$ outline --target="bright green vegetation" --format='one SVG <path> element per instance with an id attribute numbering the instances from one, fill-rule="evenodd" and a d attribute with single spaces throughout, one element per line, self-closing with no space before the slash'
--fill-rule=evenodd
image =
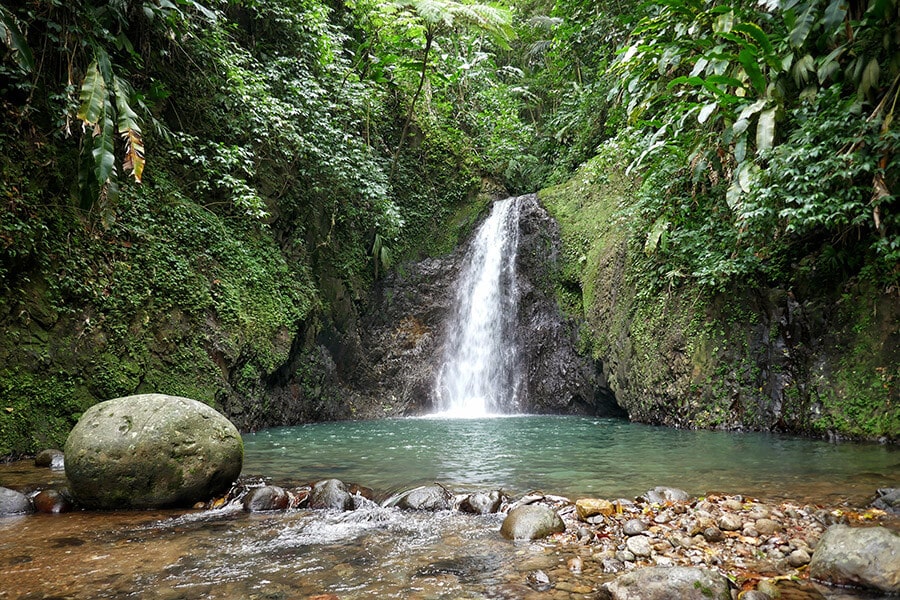
<path id="1" fill-rule="evenodd" d="M 562 226 L 565 261 L 557 286 L 562 306 L 584 321 L 583 346 L 612 369 L 609 382 L 636 418 L 697 426 L 774 427 L 768 399 L 779 393 L 779 428 L 870 437 L 898 436 L 898 303 L 900 251 L 896 109 L 900 99 L 900 4 L 895 0 L 662 1 L 631 5 L 576 0 L 476 3 L 463 0 L 156 0 L 129 2 L 49 0 L 0 10 L 0 212 L 0 456 L 57 444 L 79 413 L 96 400 L 139 391 L 175 393 L 217 404 L 248 427 L 265 425 L 273 389 L 318 407 L 297 417 L 354 415 L 357 409 L 334 386 L 334 369 L 321 344 L 344 344 L 375 281 L 401 262 L 447 252 L 466 234 L 493 196 L 546 188 L 543 198 Z M 793 331 L 778 320 L 796 304 L 807 322 L 825 324 L 814 333 Z M 786 362 L 775 351 L 790 338 Z"/>

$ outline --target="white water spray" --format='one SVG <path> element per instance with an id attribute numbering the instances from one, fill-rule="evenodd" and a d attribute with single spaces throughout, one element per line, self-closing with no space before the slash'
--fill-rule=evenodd
<path id="1" fill-rule="evenodd" d="M 456 417 L 476 417 L 517 411 L 520 377 L 517 366 L 516 322 L 518 299 L 515 267 L 518 239 L 519 197 L 494 202 L 491 213 L 477 232 L 457 283 L 456 310 L 449 325 L 448 338 L 444 353 L 444 361 L 436 382 L 436 406 L 441 415 Z"/>

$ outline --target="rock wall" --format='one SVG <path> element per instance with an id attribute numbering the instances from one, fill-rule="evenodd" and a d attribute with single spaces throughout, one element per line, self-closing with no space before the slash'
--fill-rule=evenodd
<path id="1" fill-rule="evenodd" d="M 562 300 L 575 315 L 583 315 L 593 356 L 602 364 L 603 377 L 631 420 L 677 427 L 779 431 L 824 437 L 900 441 L 900 306 L 895 291 L 873 289 L 851 274 L 796 270 L 784 284 L 736 283 L 728 290 L 713 290 L 681 280 L 660 286 L 643 244 L 626 220 L 638 184 L 616 169 L 615 162 L 604 163 L 597 159 L 566 184 L 542 192 L 541 199 L 562 226 L 563 254 L 559 286 Z"/>
<path id="2" fill-rule="evenodd" d="M 366 411 L 417 414 L 429 411 L 433 406 L 433 386 L 442 358 L 448 320 L 453 310 L 454 288 L 468 244 L 463 244 L 453 254 L 402 266 L 380 281 L 360 322 L 360 337 L 365 360 L 359 362 L 349 378 L 350 385 L 359 396 L 374 397 L 365 403 Z M 521 405 L 525 411 L 544 413 L 616 414 L 620 412 L 608 391 L 604 393 L 600 371 L 594 361 L 577 353 L 577 328 L 575 323 L 566 319 L 558 307 L 554 291 L 560 244 L 558 228 L 533 195 L 521 198 L 517 265 L 521 299 L 518 317 L 522 358 L 526 382 Z"/>

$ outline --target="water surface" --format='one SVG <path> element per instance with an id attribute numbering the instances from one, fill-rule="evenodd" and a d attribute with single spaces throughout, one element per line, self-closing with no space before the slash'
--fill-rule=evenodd
<path id="1" fill-rule="evenodd" d="M 502 489 L 514 495 L 537 489 L 566 496 L 633 497 L 659 485 L 677 486 L 697 496 L 713 490 L 772 499 L 790 498 L 807 502 L 850 500 L 865 503 L 879 487 L 900 486 L 900 452 L 896 447 L 871 444 L 834 443 L 766 434 L 678 430 L 630 423 L 625 420 L 550 416 L 519 416 L 498 418 L 452 419 L 436 418 L 324 423 L 273 429 L 245 435 L 245 474 L 263 475 L 278 479 L 311 481 L 331 476 L 386 492 L 436 481 L 456 490 Z"/>

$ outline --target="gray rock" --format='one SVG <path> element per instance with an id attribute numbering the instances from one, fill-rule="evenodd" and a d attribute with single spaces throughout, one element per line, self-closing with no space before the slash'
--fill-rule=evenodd
<path id="1" fill-rule="evenodd" d="M 796 549 L 790 553 L 788 557 L 788 561 L 790 565 L 796 568 L 802 567 L 810 562 L 811 558 L 807 551 L 800 549 Z"/>
<path id="2" fill-rule="evenodd" d="M 33 506 L 25 495 L 17 491 L 0 486 L 0 517 L 24 514 L 33 512 Z"/>
<path id="3" fill-rule="evenodd" d="M 739 516 L 729 513 L 725 513 L 717 519 L 716 525 L 723 531 L 740 531 L 743 527 L 743 522 Z"/>
<path id="4" fill-rule="evenodd" d="M 674 598 L 681 600 L 731 600 L 728 580 L 717 572 L 705 569 L 689 567 L 646 567 L 637 569 L 620 576 L 612 582 L 605 584 L 606 589 L 610 592 L 613 600 L 670 600 Z"/>
<path id="5" fill-rule="evenodd" d="M 762 518 L 755 521 L 754 528 L 758 533 L 766 535 L 771 535 L 781 531 L 783 529 L 780 523 L 771 519 L 766 518 Z"/>
<path id="6" fill-rule="evenodd" d="M 649 540 L 645 536 L 637 535 L 626 539 L 625 545 L 628 550 L 637 557 L 647 557 L 651 555 L 652 551 Z"/>
<path id="7" fill-rule="evenodd" d="M 723 541 L 725 537 L 722 531 L 717 527 L 712 526 L 705 528 L 702 532 L 703 538 L 708 542 L 713 543 L 717 543 Z"/>
<path id="8" fill-rule="evenodd" d="M 64 470 L 64 454 L 61 450 L 55 449 L 47 449 L 38 453 L 35 458 L 35 467 L 47 467 L 53 470 Z"/>
<path id="9" fill-rule="evenodd" d="M 632 536 L 640 534 L 647 530 L 647 526 L 644 522 L 639 519 L 630 519 L 624 524 L 623 529 L 623 533 L 628 536 Z"/>
<path id="10" fill-rule="evenodd" d="M 335 479 L 326 479 L 318 482 L 314 485 L 309 498 L 309 508 L 316 509 L 352 510 L 354 505 L 353 500 L 347 486 L 342 481 Z"/>
<path id="11" fill-rule="evenodd" d="M 496 513 L 500 508 L 503 498 L 502 494 L 498 491 L 493 491 L 487 494 L 479 492 L 471 494 L 462 500 L 459 506 L 459 511 L 475 514 L 489 514 Z"/>
<path id="12" fill-rule="evenodd" d="M 657 486 L 644 494 L 643 497 L 647 502 L 657 504 L 663 504 L 667 502 L 683 502 L 687 501 L 691 498 L 688 493 L 681 489 L 662 486 Z"/>
<path id="13" fill-rule="evenodd" d="M 900 514 L 900 488 L 884 488 L 877 490 L 877 496 L 872 505 L 877 508 L 893 514 Z"/>
<path id="14" fill-rule="evenodd" d="M 144 394 L 102 402 L 87 410 L 70 433 L 65 446 L 65 469 L 72 494 L 78 503 L 89 508 L 107 509 L 188 506 L 227 491 L 241 471 L 243 456 L 242 438 L 233 424 L 211 407 L 195 400 L 158 394 Z"/>
<path id="15" fill-rule="evenodd" d="M 290 497 L 286 490 L 278 486 L 262 486 L 250 490 L 244 498 L 242 503 L 245 511 L 252 512 L 260 512 L 280 510 L 286 510 L 290 505 Z"/>
<path id="16" fill-rule="evenodd" d="M 399 508 L 407 510 L 415 510 L 430 511 L 447 510 L 451 508 L 452 496 L 446 489 L 438 485 L 430 485 L 415 488 L 401 495 L 396 501 L 394 505 Z"/>
<path id="17" fill-rule="evenodd" d="M 828 529 L 819 541 L 813 554 L 809 567 L 810 577 L 821 582 L 838 585 L 857 585 L 893 594 L 900 593 L 900 535 L 883 527 L 869 527 L 853 528 L 843 525 L 834 525 Z"/>
<path id="18" fill-rule="evenodd" d="M 526 540 L 539 539 L 555 533 L 565 532 L 565 525 L 557 512 L 550 508 L 542 505 L 524 505 L 510 511 L 503 523 L 500 531 L 503 536 L 509 539 Z"/>
<path id="19" fill-rule="evenodd" d="M 764 592 L 757 590 L 751 590 L 740 593 L 738 597 L 739 600 L 772 600 L 772 597 L 768 594 Z"/>

